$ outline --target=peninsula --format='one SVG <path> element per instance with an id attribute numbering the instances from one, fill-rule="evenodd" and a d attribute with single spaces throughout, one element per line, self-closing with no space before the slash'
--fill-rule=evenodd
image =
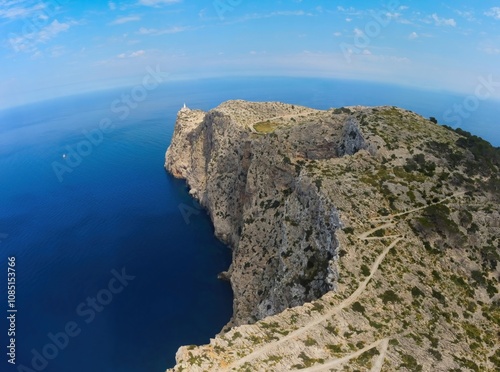
<path id="1" fill-rule="evenodd" d="M 277 102 L 250 102 L 237 100 L 226 102 L 208 112 L 183 108 L 178 114 L 174 134 L 166 155 L 165 168 L 176 177 L 186 179 L 191 194 L 208 211 L 219 239 L 230 246 L 233 252 L 232 266 L 222 276 L 230 280 L 234 294 L 233 319 L 208 345 L 180 347 L 176 357 L 177 364 L 173 371 L 395 371 L 494 371 L 500 369 L 500 285 L 499 245 L 500 219 L 500 150 L 470 133 L 437 124 L 410 111 L 395 107 L 349 107 L 321 110 Z"/>

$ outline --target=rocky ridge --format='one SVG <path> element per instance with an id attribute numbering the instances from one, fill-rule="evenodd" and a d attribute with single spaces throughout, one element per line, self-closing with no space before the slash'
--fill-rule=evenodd
<path id="1" fill-rule="evenodd" d="M 437 125 L 411 112 L 393 107 L 352 107 L 322 111 L 274 102 L 260 103 L 230 100 L 209 112 L 184 109 L 179 112 L 172 142 L 167 152 L 165 166 L 174 176 L 186 179 L 191 193 L 210 213 L 218 237 L 233 248 L 233 261 L 228 273 L 234 293 L 234 315 L 225 332 L 205 346 L 180 348 L 175 370 L 312 370 L 495 370 L 499 365 L 498 335 L 500 331 L 498 246 L 499 218 L 498 168 L 500 161 L 499 151 L 473 135 Z"/>

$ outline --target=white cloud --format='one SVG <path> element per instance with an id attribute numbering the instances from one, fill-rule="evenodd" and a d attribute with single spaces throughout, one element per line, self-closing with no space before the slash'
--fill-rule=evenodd
<path id="1" fill-rule="evenodd" d="M 400 17 L 401 15 L 400 13 L 396 13 L 386 12 L 385 16 L 386 15 L 389 19 L 396 19 Z"/>
<path id="2" fill-rule="evenodd" d="M 487 54 L 492 55 L 499 55 L 500 53 L 500 48 L 491 46 L 485 46 L 487 47 L 483 47 L 479 48 L 479 50 Z"/>
<path id="3" fill-rule="evenodd" d="M 37 50 L 31 55 L 31 59 L 35 60 L 43 57 L 43 54 L 38 50 Z"/>
<path id="4" fill-rule="evenodd" d="M 434 13 L 431 17 L 434 21 L 437 26 L 448 26 L 455 27 L 456 25 L 456 21 L 452 18 L 449 19 L 443 18 L 438 17 L 436 13 Z"/>
<path id="5" fill-rule="evenodd" d="M 483 42 L 480 43 L 477 49 L 481 52 L 492 55 L 496 55 L 500 54 L 500 44 L 498 43 L 498 39 L 496 40 L 487 40 Z"/>
<path id="6" fill-rule="evenodd" d="M 492 17 L 495 19 L 500 20 L 500 7 L 493 7 L 488 10 L 488 11 L 484 13 L 487 16 Z"/>
<path id="7" fill-rule="evenodd" d="M 139 50 L 134 52 L 128 53 L 122 53 L 118 55 L 117 54 L 117 58 L 122 59 L 129 58 L 133 58 L 137 57 L 142 56 L 146 53 L 144 50 Z"/>
<path id="8" fill-rule="evenodd" d="M 168 5 L 178 3 L 182 1 L 183 0 L 139 0 L 139 3 L 140 5 L 157 7 L 163 5 Z"/>
<path id="9" fill-rule="evenodd" d="M 357 10 L 353 7 L 345 8 L 342 6 L 337 6 L 337 10 L 340 12 L 344 12 L 355 13 L 356 11 Z"/>
<path id="10" fill-rule="evenodd" d="M 230 22 L 231 24 L 250 21 L 259 19 L 263 19 L 276 17 L 291 16 L 313 16 L 313 14 L 309 12 L 305 12 L 301 10 L 296 11 L 276 11 L 268 13 L 253 13 L 247 14 L 241 17 Z"/>
<path id="11" fill-rule="evenodd" d="M 476 17 L 475 19 L 474 14 L 472 11 L 466 11 L 456 10 L 455 12 L 463 18 L 467 20 L 468 21 L 472 22 L 476 21 Z"/>
<path id="12" fill-rule="evenodd" d="M 267 13 L 255 13 L 249 14 L 243 17 L 242 20 L 250 20 L 259 19 L 270 18 L 278 16 L 312 16 L 312 14 L 311 13 L 307 13 L 301 10 L 297 10 L 299 11 L 278 11 Z"/>
<path id="13" fill-rule="evenodd" d="M 42 11 L 47 7 L 44 3 L 40 3 L 36 5 L 29 7 L 25 7 L 20 5 L 16 5 L 18 2 L 13 1 L 11 2 L 4 2 L 0 3 L 0 18 L 12 19 L 25 18 L 31 15 L 36 12 L 38 12 L 43 15 Z"/>
<path id="14" fill-rule="evenodd" d="M 143 50 L 137 50 L 139 51 L 132 52 L 130 55 L 130 57 L 136 57 L 141 56 L 145 54 L 145 51 Z"/>
<path id="15" fill-rule="evenodd" d="M 51 24 L 39 31 L 37 38 L 40 42 L 45 42 L 53 38 L 58 34 L 61 32 L 67 31 L 70 27 L 70 24 L 66 23 L 60 23 L 56 18 Z"/>
<path id="16" fill-rule="evenodd" d="M 123 17 L 120 17 L 108 24 L 113 25 L 118 25 L 130 22 L 139 21 L 141 20 L 141 17 L 137 16 L 127 16 Z"/>
<path id="17" fill-rule="evenodd" d="M 50 40 L 56 37 L 59 33 L 64 32 L 70 29 L 71 25 L 76 24 L 78 22 L 62 23 L 56 19 L 51 23 L 47 26 L 36 32 L 25 34 L 18 36 L 13 34 L 9 37 L 8 41 L 12 48 L 17 52 L 24 52 L 33 53 L 37 56 L 40 55 L 36 45 L 40 43 L 46 43 Z"/>
<path id="18" fill-rule="evenodd" d="M 355 28 L 354 31 L 353 30 L 355 36 L 363 36 L 364 34 L 364 33 L 361 29 Z"/>
<path id="19" fill-rule="evenodd" d="M 335 32 L 332 34 L 336 37 L 338 37 L 342 36 L 342 33 L 341 32 Z"/>
<path id="20" fill-rule="evenodd" d="M 173 34 L 182 32 L 187 31 L 192 29 L 191 27 L 179 26 L 175 26 L 165 29 L 148 29 L 144 27 L 141 27 L 138 32 L 138 34 L 145 35 L 153 35 L 155 36 L 167 34 Z"/>
<path id="21" fill-rule="evenodd" d="M 420 36 L 415 32 L 413 32 L 409 35 L 409 39 L 412 40 L 416 39 Z"/>
<path id="22" fill-rule="evenodd" d="M 109 9 L 113 11 L 116 10 L 116 5 L 113 1 L 109 1 L 108 4 Z"/>

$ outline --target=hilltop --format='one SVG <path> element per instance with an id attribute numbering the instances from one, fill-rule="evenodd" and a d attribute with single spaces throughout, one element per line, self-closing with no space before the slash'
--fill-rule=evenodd
<path id="1" fill-rule="evenodd" d="M 332 370 L 355 371 L 494 371 L 500 369 L 500 311 L 499 184 L 500 151 L 482 139 L 466 132 L 439 125 L 410 111 L 395 107 L 349 107 L 321 110 L 275 102 L 228 101 L 208 112 L 184 109 L 179 112 L 172 142 L 167 152 L 165 166 L 174 176 L 186 179 L 191 193 L 207 210 L 214 224 L 216 235 L 233 249 L 232 266 L 223 276 L 230 279 L 234 294 L 234 315 L 227 327 L 207 345 L 182 347 L 178 353 L 176 371 L 286 371 L 300 369 L 309 371 Z"/>

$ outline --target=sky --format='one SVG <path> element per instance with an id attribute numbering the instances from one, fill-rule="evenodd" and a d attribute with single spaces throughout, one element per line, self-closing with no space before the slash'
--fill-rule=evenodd
<path id="1" fill-rule="evenodd" d="M 485 0 L 477 1 L 393 0 L 382 1 L 234 0 L 148 0 L 108 1 L 44 0 L 40 1 L 0 0 L 0 109 L 54 97 L 136 84 L 152 69 L 167 79 L 178 80 L 211 77 L 246 76 L 286 76 L 339 78 L 391 83 L 418 88 L 485 96 L 500 100 L 500 2 Z"/>

